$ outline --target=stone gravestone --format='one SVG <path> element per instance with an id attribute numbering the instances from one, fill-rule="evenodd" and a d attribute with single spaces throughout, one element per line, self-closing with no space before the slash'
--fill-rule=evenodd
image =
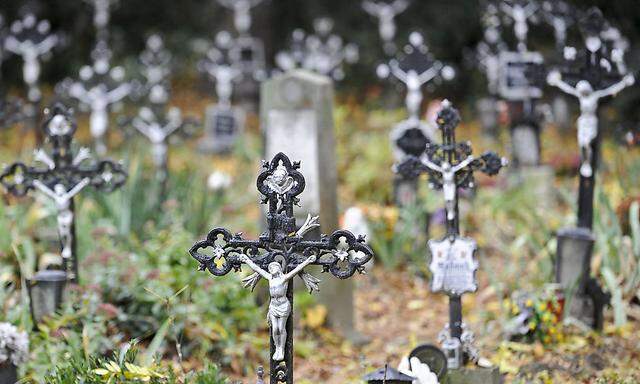
<path id="1" fill-rule="evenodd" d="M 337 189 L 337 172 L 335 158 L 335 145 L 333 115 L 333 86 L 330 78 L 304 70 L 292 70 L 263 83 L 261 91 L 260 117 L 265 139 L 265 157 L 270 158 L 282 151 L 289 157 L 300 160 L 303 164 L 307 185 L 300 197 L 301 205 L 296 218 L 303 221 L 307 214 L 319 216 L 321 232 L 332 231 L 338 228 Z M 329 323 L 341 331 L 353 341 L 361 341 L 360 336 L 354 328 L 353 282 L 341 281 L 328 281 L 320 296 L 321 302 L 327 307 L 329 315 Z"/>

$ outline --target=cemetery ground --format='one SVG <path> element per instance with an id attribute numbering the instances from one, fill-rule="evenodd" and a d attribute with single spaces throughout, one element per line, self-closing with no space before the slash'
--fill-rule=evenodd
<path id="1" fill-rule="evenodd" d="M 250 117 L 247 133 L 229 156 L 207 156 L 196 153 L 194 139 L 172 151 L 168 198 L 161 205 L 153 197 L 159 187 L 154 184 L 151 159 L 143 140 L 126 138 L 111 128 L 111 158 L 125 160 L 130 177 L 123 189 L 107 196 L 91 192 L 77 201 L 81 285 L 72 288 L 62 312 L 30 336 L 31 359 L 24 368 L 27 381 L 52 383 L 105 382 L 118 370 L 127 372 L 132 381 L 203 383 L 255 382 L 255 367 L 268 364 L 268 332 L 264 316 L 266 305 L 257 305 L 249 291 L 242 288 L 240 275 L 230 274 L 217 280 L 200 271 L 186 250 L 216 225 L 239 229 L 252 239 L 259 234 L 262 214 L 254 184 L 261 157 L 261 136 L 255 117 Z M 509 172 L 492 179 L 479 175 L 477 195 L 461 199 L 462 233 L 475 237 L 480 248 L 479 291 L 463 297 L 464 319 L 475 332 L 481 355 L 500 367 L 508 382 L 559 383 L 640 383 L 640 308 L 638 294 L 640 275 L 640 230 L 637 218 L 640 198 L 640 150 L 623 148 L 605 132 L 596 198 L 594 271 L 612 296 L 612 307 L 607 309 L 604 331 L 598 334 L 558 320 L 558 308 L 545 291 L 545 284 L 553 280 L 554 232 L 574 220 L 578 156 L 573 130 L 561 136 L 554 128 L 543 132 L 543 159 L 556 170 L 552 193 L 541 197 L 540 180 L 510 188 Z M 404 112 L 377 109 L 376 99 L 356 102 L 356 98 L 342 98 L 336 105 L 336 128 L 340 210 L 356 205 L 364 210 L 371 230 L 368 239 L 375 252 L 375 264 L 367 275 L 356 278 L 357 327 L 372 341 L 363 347 L 353 346 L 323 325 L 327 311 L 302 289 L 296 293 L 296 381 L 300 383 L 357 383 L 361 375 L 388 362 L 394 367 L 417 344 L 435 341 L 448 316 L 446 297 L 429 292 L 424 212 L 439 212 L 441 199 L 422 185 L 420 206 L 399 210 L 391 206 L 392 156 L 388 138 L 389 128 Z M 55 259 L 56 244 L 54 208 L 42 199 L 3 197 L 0 204 L 0 241 L 3 317 L 27 330 L 32 328 L 24 290 L 18 289 L 35 269 L 37 254 L 42 265 Z M 518 289 L 532 294 L 525 304 L 536 313 L 530 340 L 506 341 L 505 330 L 519 310 L 509 298 Z M 0 133 L 0 163 L 29 159 L 34 145 L 32 136 L 15 128 Z M 458 131 L 459 140 L 472 140 L 477 154 L 490 147 L 508 155 L 508 130 L 496 142 L 481 135 L 468 110 L 463 109 L 463 123 Z M 210 101 L 176 86 L 175 103 L 188 115 L 198 115 Z M 81 115 L 79 122 L 79 141 L 88 145 L 87 120 Z M 430 238 L 444 234 L 436 213 L 431 219 Z M 208 177 L 215 171 L 231 175 L 230 186 L 220 177 Z M 206 370 L 207 378 L 190 372 Z"/>

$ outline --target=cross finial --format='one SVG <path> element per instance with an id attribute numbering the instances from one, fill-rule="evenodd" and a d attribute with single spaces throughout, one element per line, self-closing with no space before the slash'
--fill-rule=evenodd
<path id="1" fill-rule="evenodd" d="M 581 29 L 585 36 L 596 36 L 600 34 L 604 27 L 606 22 L 602 13 L 600 9 L 596 7 L 591 7 L 586 13 L 580 21 L 580 25 Z"/>
<path id="2" fill-rule="evenodd" d="M 437 123 L 439 127 L 443 132 L 443 134 L 447 135 L 452 134 L 457 126 L 461 120 L 458 110 L 454 108 L 449 100 L 445 99 L 441 104 L 441 108 L 437 116 Z"/>

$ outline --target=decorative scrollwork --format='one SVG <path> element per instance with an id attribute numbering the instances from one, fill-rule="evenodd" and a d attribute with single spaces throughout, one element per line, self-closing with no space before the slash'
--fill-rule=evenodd
<path id="1" fill-rule="evenodd" d="M 256 185 L 259 192 L 264 196 L 261 203 L 268 204 L 267 219 L 268 230 L 256 240 L 245 240 L 240 233 L 234 234 L 223 228 L 215 228 L 208 234 L 206 239 L 195 243 L 188 252 L 198 261 L 200 270 L 207 270 L 215 276 L 225 275 L 232 271 L 240 271 L 244 264 L 256 272 L 242 280 L 245 287 L 253 289 L 261 278 L 268 279 L 273 302 L 269 310 L 270 319 L 280 324 L 270 324 L 275 334 L 281 334 L 281 328 L 283 319 L 287 319 L 291 310 L 293 297 L 291 288 L 286 281 L 296 275 L 300 277 L 310 292 L 317 290 L 320 280 L 306 272 L 304 268 L 309 265 L 322 266 L 322 271 L 341 279 L 349 278 L 356 272 L 364 273 L 364 266 L 373 256 L 373 251 L 366 244 L 363 236 L 356 236 L 349 231 L 341 230 L 333 232 L 330 236 L 322 235 L 319 240 L 307 240 L 303 237 L 308 231 L 318 226 L 317 218 L 309 216 L 303 226 L 297 229 L 292 206 L 298 203 L 298 195 L 304 190 L 305 182 L 298 162 L 291 162 L 285 154 L 279 153 L 270 162 L 263 161 L 263 171 L 258 175 Z M 280 340 L 276 345 L 272 337 L 271 382 L 292 382 L 292 371 L 288 368 L 292 360 L 292 331 L 287 324 L 287 338 L 285 350 L 282 354 L 283 345 Z M 283 288 L 288 293 L 283 296 Z"/>

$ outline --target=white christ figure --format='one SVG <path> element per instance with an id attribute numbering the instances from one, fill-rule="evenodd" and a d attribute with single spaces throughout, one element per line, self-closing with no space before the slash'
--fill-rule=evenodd
<path id="1" fill-rule="evenodd" d="M 521 4 L 517 3 L 513 5 L 502 3 L 500 5 L 501 10 L 509 16 L 514 21 L 514 32 L 518 41 L 518 49 L 521 51 L 526 51 L 526 44 L 528 32 L 528 24 L 527 20 L 536 13 L 538 9 L 538 5 L 533 2 L 529 2 L 526 6 L 522 6 Z"/>
<path id="2" fill-rule="evenodd" d="M 282 361 L 284 358 L 284 348 L 287 337 L 286 323 L 291 313 L 291 304 L 286 296 L 288 288 L 289 280 L 300 272 L 308 265 L 312 263 L 316 260 L 316 256 L 312 255 L 287 274 L 283 274 L 281 265 L 277 262 L 273 262 L 268 265 L 268 271 L 263 270 L 246 255 L 240 255 L 240 260 L 245 263 L 253 270 L 269 282 L 270 302 L 268 312 L 269 321 L 271 328 L 275 349 L 272 359 L 275 361 Z"/>
<path id="3" fill-rule="evenodd" d="M 39 57 L 48 53 L 59 43 L 59 38 L 55 35 L 50 35 L 40 42 L 36 44 L 30 40 L 19 41 L 15 36 L 10 35 L 6 37 L 4 44 L 6 50 L 22 57 L 24 62 L 23 67 L 23 78 L 25 82 L 30 89 L 29 99 L 33 101 L 39 99 L 40 94 L 36 87 L 40 75 L 41 67 Z"/>
<path id="4" fill-rule="evenodd" d="M 597 111 L 600 99 L 617 94 L 625 88 L 634 84 L 635 80 L 634 75 L 627 75 L 620 81 L 604 89 L 598 90 L 594 90 L 591 84 L 586 80 L 579 80 L 574 88 L 564 81 L 563 82 L 561 72 L 553 71 L 547 77 L 548 84 L 559 88 L 564 92 L 574 96 L 579 100 L 581 113 L 577 121 L 578 139 L 578 143 L 581 150 L 582 158 L 580 169 L 580 174 L 585 177 L 590 177 L 594 174 L 591 163 L 593 155 L 591 145 L 592 141 L 598 136 L 598 120 Z"/>
<path id="5" fill-rule="evenodd" d="M 362 4 L 363 9 L 372 16 L 377 18 L 379 23 L 379 32 L 381 39 L 385 42 L 391 42 L 395 36 L 397 27 L 394 20 L 395 16 L 405 11 L 409 4 L 409 1 L 405 0 L 397 0 L 389 4 L 385 3 L 368 0 L 365 0 Z"/>
<path id="6" fill-rule="evenodd" d="M 420 108 L 423 98 L 421 87 L 436 77 L 442 68 L 442 64 L 439 62 L 435 62 L 434 65 L 424 72 L 420 73 L 412 69 L 405 71 L 401 69 L 397 61 L 393 60 L 390 64 L 390 69 L 392 74 L 406 85 L 407 89 L 406 104 L 410 119 L 415 119 L 419 120 Z"/>
<path id="7" fill-rule="evenodd" d="M 74 218 L 74 214 L 71 208 L 71 204 L 72 198 L 76 195 L 85 187 L 89 184 L 90 178 L 85 178 L 69 190 L 62 184 L 56 184 L 53 189 L 50 188 L 39 180 L 34 180 L 33 185 L 40 191 L 54 201 L 57 211 L 57 218 L 58 230 L 62 248 L 61 256 L 65 260 L 69 260 L 72 255 L 72 243 L 73 241 L 72 226 Z"/>
<path id="8" fill-rule="evenodd" d="M 103 138 L 108 128 L 109 118 L 109 106 L 120 101 L 130 94 L 132 87 L 130 83 L 123 83 L 113 89 L 109 90 L 105 84 L 98 84 L 87 90 L 81 83 L 77 82 L 69 88 L 69 95 L 90 107 L 90 132 L 96 143 L 96 151 L 100 154 L 106 153 L 106 147 L 104 143 Z"/>
<path id="9" fill-rule="evenodd" d="M 263 0 L 219 0 L 220 4 L 234 11 L 234 26 L 240 34 L 246 34 L 249 30 L 252 22 L 251 17 L 250 10 L 261 2 Z"/>
<path id="10" fill-rule="evenodd" d="M 429 168 L 441 174 L 442 176 L 442 186 L 445 202 L 445 208 L 447 212 L 447 220 L 454 220 L 456 215 L 455 206 L 457 191 L 457 187 L 455 177 L 457 172 L 468 166 L 475 158 L 472 156 L 468 156 L 467 158 L 459 163 L 455 166 L 451 166 L 449 162 L 443 162 L 440 166 L 426 159 L 423 159 L 423 163 Z"/>

